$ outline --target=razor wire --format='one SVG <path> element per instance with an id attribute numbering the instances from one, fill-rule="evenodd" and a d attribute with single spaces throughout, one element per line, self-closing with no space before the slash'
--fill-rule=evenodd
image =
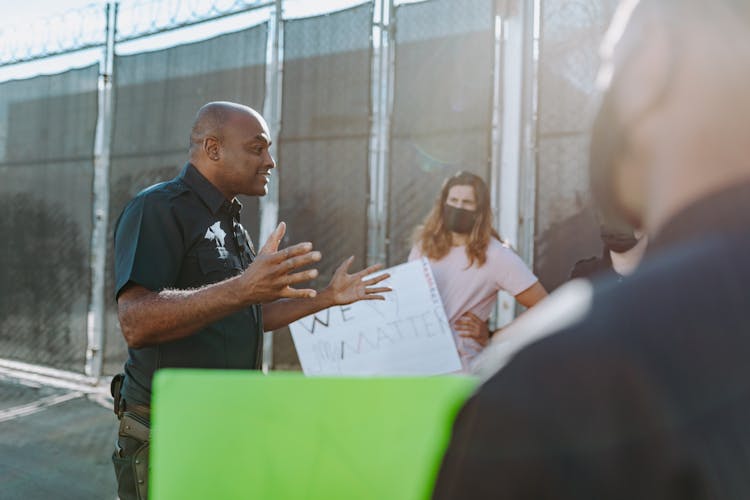
<path id="1" fill-rule="evenodd" d="M 6 66 L 104 45 L 106 36 L 106 11 L 104 6 L 93 4 L 82 8 L 69 10 L 54 16 L 25 23 L 17 23 L 0 29 L 0 66 Z"/>
<path id="2" fill-rule="evenodd" d="M 27 62 L 103 46 L 106 42 L 107 22 L 107 8 L 117 8 L 117 27 L 115 37 L 116 42 L 129 41 L 274 5 L 274 0 L 213 0 L 209 2 L 202 0 L 139 0 L 141 1 L 99 3 L 65 11 L 50 17 L 9 25 L 0 29 L 0 67 Z"/>
<path id="3" fill-rule="evenodd" d="M 204 22 L 238 14 L 274 5 L 274 0 L 214 0 L 210 2 L 203 0 L 143 0 L 120 5 L 118 9 L 118 27 L 115 39 L 118 42 L 128 41 Z"/>

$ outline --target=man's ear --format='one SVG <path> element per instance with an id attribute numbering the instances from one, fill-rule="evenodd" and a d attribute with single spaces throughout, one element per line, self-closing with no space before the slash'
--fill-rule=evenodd
<path id="1" fill-rule="evenodd" d="M 218 161 L 221 157 L 221 146 L 219 141 L 216 137 L 212 136 L 207 136 L 203 141 L 203 148 L 204 152 L 209 159 L 213 161 Z"/>

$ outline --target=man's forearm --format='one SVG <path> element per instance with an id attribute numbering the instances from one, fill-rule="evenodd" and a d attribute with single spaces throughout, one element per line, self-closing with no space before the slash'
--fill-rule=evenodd
<path id="1" fill-rule="evenodd" d="M 282 222 L 272 234 L 253 262 L 240 275 L 193 290 L 167 290 L 155 292 L 132 282 L 121 291 L 117 301 L 119 318 L 124 337 L 130 347 L 139 348 L 186 337 L 214 322 L 253 304 L 267 303 L 282 298 L 314 297 L 317 293 L 311 289 L 297 289 L 292 286 L 316 278 L 319 272 L 315 269 L 296 271 L 301 268 L 319 261 L 321 257 L 320 253 L 312 250 L 312 245 L 308 242 L 297 244 L 279 251 L 278 244 L 284 233 L 285 226 Z"/>
<path id="2" fill-rule="evenodd" d="M 210 324 L 249 305 L 243 302 L 236 292 L 236 287 L 233 282 L 236 278 L 192 290 L 166 290 L 155 292 L 138 285 L 132 284 L 121 293 L 118 299 L 118 313 L 124 336 L 130 347 L 138 348 L 187 337 Z"/>
<path id="3" fill-rule="evenodd" d="M 335 305 L 331 296 L 327 291 L 322 291 L 315 298 L 295 299 L 282 299 L 262 305 L 263 317 L 263 327 L 264 331 L 271 331 L 285 326 L 301 318 L 332 306 Z"/>

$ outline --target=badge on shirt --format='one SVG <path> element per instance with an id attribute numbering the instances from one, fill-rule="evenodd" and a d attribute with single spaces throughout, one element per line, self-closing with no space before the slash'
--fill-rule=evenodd
<path id="1" fill-rule="evenodd" d="M 221 228 L 220 221 L 218 221 L 211 225 L 208 229 L 205 235 L 205 239 L 216 242 L 216 247 L 218 252 L 219 258 L 224 259 L 228 258 L 228 252 L 225 246 L 225 242 L 226 232 Z"/>

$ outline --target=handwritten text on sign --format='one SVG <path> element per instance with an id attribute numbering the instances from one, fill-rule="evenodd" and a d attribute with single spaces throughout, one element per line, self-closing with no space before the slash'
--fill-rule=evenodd
<path id="1" fill-rule="evenodd" d="M 344 306 L 336 306 L 306 317 L 290 325 L 292 335 L 305 375 L 426 375 L 453 372 L 461 368 L 453 337 L 427 260 L 423 258 L 385 270 L 392 276 L 382 284 L 391 287 L 394 291 L 384 294 L 386 301 L 362 301 Z"/>

